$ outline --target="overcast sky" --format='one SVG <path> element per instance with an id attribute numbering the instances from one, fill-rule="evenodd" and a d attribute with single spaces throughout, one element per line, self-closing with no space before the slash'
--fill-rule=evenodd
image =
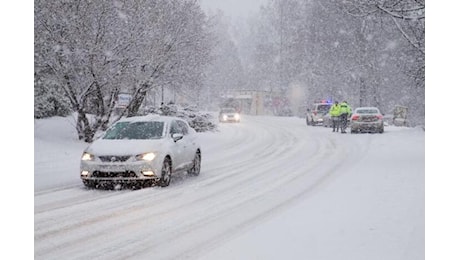
<path id="1" fill-rule="evenodd" d="M 269 0 L 200 0 L 204 11 L 220 9 L 225 12 L 228 16 L 232 17 L 232 19 L 240 17 L 246 17 L 252 13 L 256 13 L 261 5 L 267 2 Z"/>

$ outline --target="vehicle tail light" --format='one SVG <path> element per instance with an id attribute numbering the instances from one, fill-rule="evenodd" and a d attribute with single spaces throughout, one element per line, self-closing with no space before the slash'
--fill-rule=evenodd
<path id="1" fill-rule="evenodd" d="M 358 120 L 359 118 L 359 116 L 357 115 L 353 115 L 351 118 L 351 120 Z"/>

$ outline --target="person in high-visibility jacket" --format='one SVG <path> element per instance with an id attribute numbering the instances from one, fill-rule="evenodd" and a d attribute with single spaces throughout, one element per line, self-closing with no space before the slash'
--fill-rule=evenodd
<path id="1" fill-rule="evenodd" d="M 346 130 L 348 122 L 348 118 L 351 114 L 352 113 L 351 108 L 346 101 L 343 101 L 340 105 L 340 121 L 341 131 L 342 133 L 346 133 Z"/>
<path id="2" fill-rule="evenodd" d="M 333 132 L 339 131 L 339 117 L 341 113 L 341 108 L 337 100 L 331 107 L 329 111 L 329 115 L 331 116 Z"/>

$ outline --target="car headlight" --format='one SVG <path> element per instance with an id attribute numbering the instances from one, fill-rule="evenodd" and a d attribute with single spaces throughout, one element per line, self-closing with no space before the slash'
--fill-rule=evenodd
<path id="1" fill-rule="evenodd" d="M 82 161 L 93 161 L 94 159 L 94 155 L 90 154 L 91 153 L 84 152 L 81 158 Z"/>
<path id="2" fill-rule="evenodd" d="M 227 120 L 227 115 L 223 115 L 223 120 Z"/>
<path id="3" fill-rule="evenodd" d="M 147 153 L 136 155 L 136 160 L 150 161 L 154 160 L 155 156 L 156 155 L 152 152 L 149 152 Z"/>
<path id="4" fill-rule="evenodd" d="M 235 114 L 235 119 L 238 120 L 240 119 L 240 115 L 238 114 L 239 113 Z"/>

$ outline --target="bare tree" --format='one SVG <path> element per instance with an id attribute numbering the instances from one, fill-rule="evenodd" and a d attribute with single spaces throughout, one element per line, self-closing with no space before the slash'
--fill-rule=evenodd
<path id="1" fill-rule="evenodd" d="M 34 8 L 35 26 L 35 71 L 62 88 L 77 115 L 76 128 L 80 139 L 91 142 L 96 131 L 105 129 L 110 122 L 126 114 L 130 116 L 135 115 L 143 101 L 147 91 L 157 86 L 174 86 L 173 75 L 182 83 L 200 73 L 207 56 L 206 45 L 200 42 L 205 33 L 202 29 L 205 18 L 195 0 L 182 0 L 94 1 L 36 0 Z M 119 92 L 126 92 L 132 95 L 131 103 L 115 117 L 114 110 Z M 199 62 L 193 57 L 203 57 Z M 202 49 L 196 47 L 201 45 Z"/>
<path id="2" fill-rule="evenodd" d="M 350 15 L 362 17 L 367 16 L 389 16 L 397 28 L 408 42 L 417 50 L 424 54 L 425 50 L 424 32 L 425 30 L 424 22 L 425 18 L 425 0 L 397 0 L 399 1 L 391 0 L 347 0 L 342 2 L 347 6 L 347 11 Z"/>
<path id="3" fill-rule="evenodd" d="M 312 102 L 317 99 L 330 98 L 350 101 L 354 106 L 367 105 L 375 105 L 387 112 L 395 103 L 410 106 L 420 113 L 414 120 L 420 123 L 424 120 L 424 1 L 404 0 L 397 1 L 371 0 L 335 0 L 331 1 L 311 0 L 291 0 L 287 1 L 271 0 L 261 9 L 259 19 L 253 22 L 252 43 L 254 51 L 248 67 L 253 70 L 249 74 L 250 80 L 265 87 L 281 88 L 282 82 L 293 83 L 304 87 L 305 101 Z"/>
<path id="4" fill-rule="evenodd" d="M 380 19 L 382 23 L 388 24 L 387 20 L 391 22 L 403 38 L 408 42 L 412 49 L 401 53 L 401 59 L 407 61 L 401 65 L 405 70 L 406 75 L 412 78 L 415 83 L 414 87 L 411 91 L 411 104 L 418 113 L 418 121 L 424 121 L 424 99 L 425 77 L 425 0 L 420 0 L 346 0 L 341 2 L 346 13 L 354 17 Z"/>

